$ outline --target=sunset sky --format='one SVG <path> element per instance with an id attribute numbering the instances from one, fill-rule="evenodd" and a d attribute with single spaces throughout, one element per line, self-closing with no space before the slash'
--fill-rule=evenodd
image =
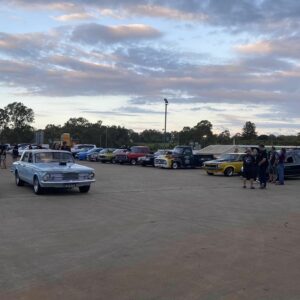
<path id="1" fill-rule="evenodd" d="M 256 123 L 260 133 L 293 134 L 300 132 L 300 0 L 294 0 L 97 0 L 67 0 L 63 1 L 47 0 L 0 0 L 0 107 L 17 100 L 34 109 L 36 116 L 35 127 L 40 128 L 49 123 L 62 124 L 70 117 L 84 117 L 92 121 L 102 120 L 105 125 L 120 125 L 140 131 L 146 128 L 162 130 L 164 125 L 164 97 L 170 100 L 168 130 L 179 130 L 186 126 L 193 126 L 203 119 L 209 119 L 214 125 L 214 131 L 219 132 L 228 129 L 233 133 L 240 131 L 245 121 L 251 120 Z"/>

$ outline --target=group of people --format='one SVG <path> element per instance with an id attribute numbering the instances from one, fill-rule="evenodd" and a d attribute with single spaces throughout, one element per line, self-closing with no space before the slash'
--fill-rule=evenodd
<path id="1" fill-rule="evenodd" d="M 243 159 L 243 173 L 244 183 L 243 187 L 247 189 L 247 181 L 250 181 L 250 188 L 255 190 L 254 183 L 256 181 L 258 181 L 260 185 L 260 189 L 265 189 L 267 186 L 267 182 L 274 183 L 278 185 L 284 185 L 284 164 L 286 157 L 286 149 L 282 148 L 280 152 L 276 151 L 275 147 L 272 147 L 271 151 L 268 153 L 264 145 L 260 145 L 258 150 L 256 149 L 247 149 L 246 154 Z"/>

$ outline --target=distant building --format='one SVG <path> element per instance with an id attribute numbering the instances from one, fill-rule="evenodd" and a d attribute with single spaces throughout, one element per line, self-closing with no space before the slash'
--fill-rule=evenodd
<path id="1" fill-rule="evenodd" d="M 43 130 L 39 130 L 35 132 L 35 144 L 39 145 L 43 145 L 44 143 L 44 132 Z"/>

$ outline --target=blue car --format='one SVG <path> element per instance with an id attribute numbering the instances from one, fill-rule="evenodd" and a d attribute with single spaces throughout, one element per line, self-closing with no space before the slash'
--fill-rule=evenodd
<path id="1" fill-rule="evenodd" d="M 69 189 L 77 187 L 81 193 L 87 193 L 90 189 L 91 184 L 95 181 L 95 173 L 94 169 L 76 164 L 71 153 L 66 151 L 44 150 L 28 150 L 23 153 L 19 161 L 13 163 L 11 170 L 15 177 L 15 182 L 17 186 L 22 186 L 26 183 L 33 186 L 33 189 L 36 194 L 42 194 L 46 188 L 64 188 Z"/>
<path id="2" fill-rule="evenodd" d="M 94 148 L 92 149 L 84 150 L 79 152 L 76 156 L 79 160 L 87 160 L 89 156 L 90 155 L 94 153 L 98 153 L 104 148 Z"/>

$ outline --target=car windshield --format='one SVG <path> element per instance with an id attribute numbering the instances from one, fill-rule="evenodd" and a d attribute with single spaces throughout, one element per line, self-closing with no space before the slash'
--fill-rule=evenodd
<path id="1" fill-rule="evenodd" d="M 182 154 L 184 150 L 184 148 L 178 147 L 176 147 L 173 151 L 174 154 Z"/>
<path id="2" fill-rule="evenodd" d="M 74 161 L 73 157 L 71 153 L 59 152 L 41 152 L 35 154 L 35 159 L 36 163 L 57 163 L 62 162 L 73 163 Z"/>
<path id="3" fill-rule="evenodd" d="M 221 156 L 220 159 L 220 160 L 227 161 L 233 161 L 238 159 L 239 155 L 235 154 L 225 154 Z"/>

